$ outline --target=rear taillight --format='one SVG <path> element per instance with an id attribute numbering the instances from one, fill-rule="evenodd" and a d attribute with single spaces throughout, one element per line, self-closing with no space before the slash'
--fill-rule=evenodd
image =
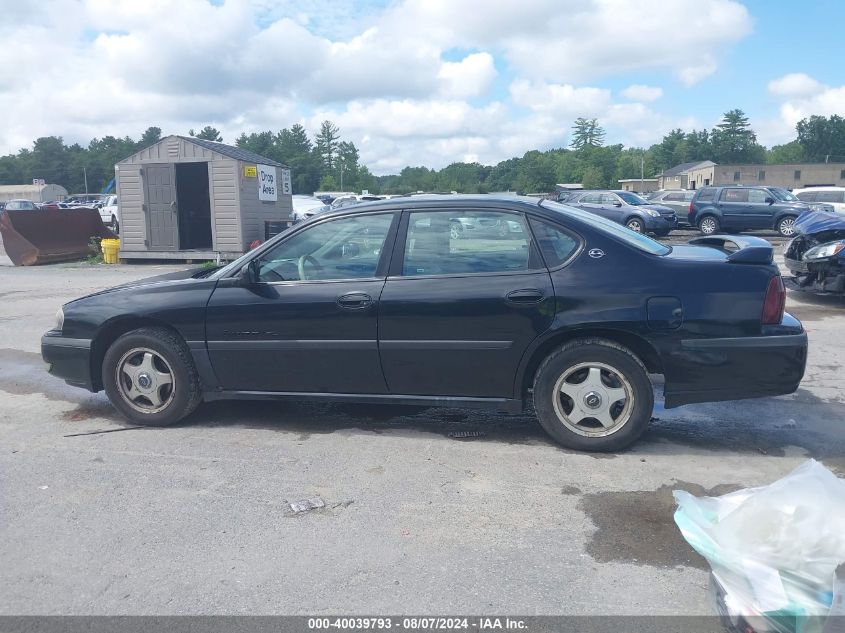
<path id="1" fill-rule="evenodd" d="M 762 315 L 762 325 L 773 325 L 780 324 L 783 318 L 785 306 L 786 292 L 781 275 L 776 275 L 770 279 L 767 289 L 764 301 Z"/>
<path id="2" fill-rule="evenodd" d="M 688 210 L 688 213 L 692 213 L 693 211 L 693 204 L 694 203 L 690 202 Z"/>

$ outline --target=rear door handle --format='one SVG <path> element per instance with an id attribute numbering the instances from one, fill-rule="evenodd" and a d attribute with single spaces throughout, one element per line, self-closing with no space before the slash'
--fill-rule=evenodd
<path id="1" fill-rule="evenodd" d="M 535 288 L 522 289 L 514 290 L 506 294 L 506 301 L 513 304 L 522 305 L 529 305 L 538 303 L 542 301 L 544 297 L 543 291 Z"/>
<path id="2" fill-rule="evenodd" d="M 353 292 L 341 296 L 337 298 L 336 302 L 339 307 L 349 310 L 362 310 L 368 308 L 373 304 L 373 300 L 371 296 L 365 293 L 359 292 Z"/>

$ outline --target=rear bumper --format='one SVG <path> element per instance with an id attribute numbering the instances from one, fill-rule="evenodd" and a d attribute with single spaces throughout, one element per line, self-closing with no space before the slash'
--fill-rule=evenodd
<path id="1" fill-rule="evenodd" d="M 666 367 L 665 407 L 670 408 L 691 403 L 733 400 L 794 393 L 803 378 L 806 365 L 808 344 L 807 336 L 798 320 L 787 313 L 780 325 L 768 327 L 762 336 L 749 337 L 681 340 L 680 348 L 670 354 L 665 363 Z"/>
<path id="2" fill-rule="evenodd" d="M 49 373 L 64 380 L 71 385 L 85 388 L 90 391 L 94 391 L 92 381 L 90 364 L 91 356 L 91 339 L 76 339 L 63 337 L 59 331 L 51 330 L 43 335 L 41 341 L 42 358 L 49 366 Z"/>

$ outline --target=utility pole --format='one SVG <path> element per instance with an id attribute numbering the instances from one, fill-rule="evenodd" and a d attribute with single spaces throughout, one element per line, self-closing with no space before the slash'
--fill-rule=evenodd
<path id="1" fill-rule="evenodd" d="M 83 167 L 84 179 L 85 192 L 87 195 L 88 191 L 87 172 L 87 171 L 86 167 Z"/>
<path id="2" fill-rule="evenodd" d="M 640 193 L 644 193 L 644 149 L 642 149 L 641 152 L 641 189 Z"/>

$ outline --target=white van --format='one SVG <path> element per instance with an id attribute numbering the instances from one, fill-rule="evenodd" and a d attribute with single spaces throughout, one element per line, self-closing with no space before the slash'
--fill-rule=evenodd
<path id="1" fill-rule="evenodd" d="M 811 203 L 815 202 L 828 204 L 832 206 L 837 213 L 845 214 L 845 187 L 829 186 L 819 186 L 793 190 L 793 192 L 801 201 Z"/>

